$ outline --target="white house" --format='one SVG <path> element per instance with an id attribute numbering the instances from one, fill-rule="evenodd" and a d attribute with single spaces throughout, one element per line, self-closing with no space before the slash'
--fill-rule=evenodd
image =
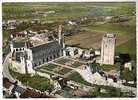
<path id="1" fill-rule="evenodd" d="M 128 68 L 131 72 L 132 68 L 132 63 L 130 62 L 128 62 L 124 64 L 124 68 Z"/>

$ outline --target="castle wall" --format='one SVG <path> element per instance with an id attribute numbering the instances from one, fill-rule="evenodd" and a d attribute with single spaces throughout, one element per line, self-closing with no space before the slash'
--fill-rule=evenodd
<path id="1" fill-rule="evenodd" d="M 25 65 L 21 63 L 19 63 L 16 61 L 12 61 L 11 64 L 12 62 L 12 67 L 11 67 L 13 70 L 22 74 L 25 74 L 26 73 L 25 69 Z"/>

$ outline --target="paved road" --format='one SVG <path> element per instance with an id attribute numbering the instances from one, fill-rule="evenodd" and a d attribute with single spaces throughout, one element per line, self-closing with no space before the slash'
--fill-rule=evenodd
<path id="1" fill-rule="evenodd" d="M 10 64 L 9 61 L 10 56 L 11 58 L 11 53 L 9 53 L 6 57 L 3 63 L 3 76 L 7 78 L 12 82 L 13 82 L 17 81 L 10 75 L 9 68 L 8 68 Z"/>
<path id="2" fill-rule="evenodd" d="M 9 69 L 10 61 L 11 53 L 9 53 L 6 57 L 3 63 L 3 77 L 4 77 L 8 78 L 10 82 L 14 83 L 16 80 L 17 82 L 17 80 L 13 78 L 10 74 Z M 27 88 L 20 83 L 20 87 L 19 85 L 17 85 L 16 90 L 18 90 L 18 92 L 23 93 L 26 89 Z"/>
<path id="3" fill-rule="evenodd" d="M 3 63 L 3 77 L 4 77 L 8 78 L 10 82 L 14 83 L 16 80 L 17 82 L 17 80 L 13 78 L 10 74 L 9 69 L 10 61 L 11 53 L 9 53 L 6 57 Z M 18 84 L 15 89 L 15 91 L 16 91 L 22 94 L 23 92 L 24 94 L 24 90 L 25 92 L 27 88 L 34 89 L 28 86 L 27 87 L 22 84 L 23 83 L 18 83 Z M 60 97 L 61 99 L 61 96 L 57 94 L 56 93 L 54 97 Z M 45 94 L 46 92 L 48 96 L 49 95 L 48 92 L 45 91 Z M 36 89 L 36 91 L 37 91 L 37 90 Z"/>
<path id="4" fill-rule="evenodd" d="M 75 69 L 74 67 L 74 70 L 78 72 L 83 78 L 85 80 L 90 83 L 99 85 L 112 86 L 118 88 L 120 88 L 124 91 L 131 91 L 135 94 L 137 94 L 137 89 L 133 87 L 128 86 L 124 86 L 123 84 L 116 83 L 114 82 L 110 83 L 105 81 L 103 82 L 95 82 L 97 83 L 92 82 L 93 80 L 93 78 L 89 78 L 91 77 L 89 76 L 93 74 L 87 75 L 88 73 L 92 73 L 90 72 L 83 73 L 82 71 L 77 71 L 82 69 Z M 80 62 L 85 64 L 86 63 L 91 63 L 89 62 L 79 61 L 74 59 L 68 58 L 65 59 L 70 59 L 71 60 Z M 64 66 L 69 68 L 71 67 L 68 66 Z M 92 63 L 95 59 L 91 61 Z"/>
<path id="5" fill-rule="evenodd" d="M 93 76 L 90 70 L 85 70 L 77 69 L 77 72 L 81 75 L 83 79 L 92 84 L 102 85 L 106 86 L 110 86 L 114 87 L 119 88 L 124 91 L 128 91 L 127 92 L 131 91 L 135 94 L 137 94 L 137 89 L 133 87 L 127 86 L 125 86 L 122 84 L 117 83 L 105 80 L 105 78 L 102 78 L 98 79 Z"/>
<path id="6" fill-rule="evenodd" d="M 11 55 L 11 53 L 9 53 L 6 57 L 3 63 L 3 76 L 8 78 L 11 82 L 15 82 L 16 80 L 11 76 L 8 68 L 10 63 L 10 60 L 9 59 Z M 131 87 L 122 85 L 116 83 L 112 83 L 112 85 L 111 83 L 110 86 L 121 88 L 123 90 L 131 91 L 136 94 L 136 90 L 137 92 L 136 88 Z M 76 68 L 73 68 L 69 66 L 56 63 L 52 62 L 54 64 L 64 67 L 75 70 L 76 72 Z M 87 76 L 86 78 L 86 73 L 85 75 L 82 73 L 79 74 L 87 81 L 89 80 L 86 80 Z M 98 84 L 96 85 L 102 85 L 103 85 L 103 84 L 101 84 L 103 83 L 102 81 L 102 83 L 96 83 Z M 104 85 L 107 85 L 108 85 L 110 84 L 105 84 L 105 82 Z M 23 85 L 20 87 L 25 87 Z M 91 81 L 90 79 L 89 83 Z M 92 81 L 91 83 L 93 84 Z"/>
<path id="7" fill-rule="evenodd" d="M 107 82 L 105 79 L 101 81 L 102 80 L 98 81 L 99 80 L 95 81 L 97 80 L 94 81 L 93 76 L 92 78 L 92 73 L 90 72 L 89 72 L 84 73 L 81 69 L 75 68 L 70 67 L 70 66 L 57 63 L 56 63 L 52 61 L 51 63 L 52 63 L 59 66 L 71 69 L 77 72 L 81 75 L 84 80 L 92 84 L 102 85 L 106 86 L 110 86 L 114 87 L 119 88 L 124 91 L 129 91 L 127 92 L 132 91 L 135 95 L 137 93 L 137 89 L 133 87 L 127 86 L 125 86 L 121 84 L 113 82 Z M 81 61 L 79 62 L 83 63 L 85 62 Z M 72 60 L 71 58 L 67 58 L 67 59 L 71 59 Z M 73 61 L 77 61 L 79 60 L 75 60 Z M 89 73 L 90 73 L 91 73 L 90 75 Z"/>

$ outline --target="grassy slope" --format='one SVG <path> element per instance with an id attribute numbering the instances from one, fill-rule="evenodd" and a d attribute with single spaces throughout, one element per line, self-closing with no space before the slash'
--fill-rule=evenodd
<path id="1" fill-rule="evenodd" d="M 132 38 L 134 39 L 131 39 L 125 43 L 121 44 L 122 45 L 117 46 L 116 51 L 116 53 L 127 53 L 131 55 L 129 56 L 133 57 L 131 58 L 135 60 L 136 58 L 136 38 Z"/>
<path id="2" fill-rule="evenodd" d="M 87 82 L 76 72 L 72 74 L 68 77 L 69 79 L 74 81 L 85 85 L 89 85 L 90 87 L 91 84 Z"/>
<path id="3" fill-rule="evenodd" d="M 28 74 L 22 74 L 15 72 L 14 72 L 10 70 L 10 72 L 12 76 L 20 81 L 25 85 L 27 85 L 35 89 L 41 90 L 42 91 L 46 91 L 49 87 L 50 86 L 49 79 L 39 76 L 38 75 L 32 76 Z"/>

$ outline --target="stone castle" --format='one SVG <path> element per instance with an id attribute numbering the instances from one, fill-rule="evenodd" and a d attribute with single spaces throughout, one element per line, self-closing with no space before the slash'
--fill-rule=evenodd
<path id="1" fill-rule="evenodd" d="M 115 49 L 116 36 L 113 34 L 108 34 L 110 33 L 106 34 L 103 36 L 101 47 L 101 64 L 108 64 L 113 65 L 114 63 Z"/>

